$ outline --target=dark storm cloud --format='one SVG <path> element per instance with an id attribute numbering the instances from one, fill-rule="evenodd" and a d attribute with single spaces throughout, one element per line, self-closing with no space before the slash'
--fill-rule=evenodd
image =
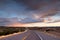
<path id="1" fill-rule="evenodd" d="M 47 17 L 47 16 L 54 16 L 55 14 L 57 14 L 58 9 L 60 11 L 59 8 L 60 8 L 59 4 L 60 5 L 60 0 L 15 0 L 16 2 L 18 2 L 18 3 L 23 3 L 26 6 L 28 7 L 26 9 L 31 11 L 34 11 L 34 10 L 40 11 L 40 12 L 38 12 L 36 14 L 41 14 L 41 11 L 46 13 L 42 13 L 43 15 L 41 15 L 45 17 L 46 16 Z M 49 12 L 48 10 L 52 10 L 52 11 Z M 34 12 L 32 12 L 32 14 L 35 14 Z M 44 10 L 46 10 L 46 12 Z M 46 7 L 46 8 L 43 8 Z M 48 8 L 48 9 L 47 8 Z M 52 9 L 53 9 L 53 10 Z"/>
<path id="2" fill-rule="evenodd" d="M 25 15 L 26 14 L 26 15 L 32 15 L 32 14 L 35 14 L 35 11 L 37 11 L 37 13 L 36 14 L 41 14 L 41 13 L 39 13 L 40 11 L 43 11 L 44 12 L 45 9 L 46 11 L 50 10 L 49 8 L 53 9 L 52 8 L 55 8 L 56 9 L 58 8 L 59 9 L 58 7 L 54 7 L 60 4 L 59 2 L 60 0 L 0 0 L 0 4 L 2 5 L 0 6 L 1 8 L 0 9 L 3 9 L 4 11 L 7 11 L 7 13 L 14 13 L 15 14 L 16 13 L 16 16 L 18 14 L 19 15 L 20 14 L 20 15 L 22 14 Z M 47 10 L 47 7 L 49 7 Z M 32 10 L 33 12 L 31 12 Z M 43 8 L 46 7 L 46 8 Z M 50 6 L 50 7 L 49 7 Z M 38 11 L 39 11 L 39 12 Z"/>
<path id="3" fill-rule="evenodd" d="M 38 9 L 43 7 L 44 6 L 56 3 L 56 2 L 60 0 L 14 0 L 19 3 L 23 3 L 25 5 L 29 7 L 27 8 L 34 9 Z"/>

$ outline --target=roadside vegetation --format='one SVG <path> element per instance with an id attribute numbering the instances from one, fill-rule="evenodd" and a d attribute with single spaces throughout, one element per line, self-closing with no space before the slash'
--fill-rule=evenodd
<path id="1" fill-rule="evenodd" d="M 60 27 L 27 27 L 31 30 L 36 30 L 44 32 L 56 32 L 60 33 Z"/>
<path id="2" fill-rule="evenodd" d="M 23 27 L 0 27 L 0 36 L 5 35 L 11 34 L 19 32 L 21 32 L 25 31 L 25 28 Z"/>

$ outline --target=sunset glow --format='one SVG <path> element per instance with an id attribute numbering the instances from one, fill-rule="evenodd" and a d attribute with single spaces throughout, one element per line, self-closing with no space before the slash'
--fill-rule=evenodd
<path id="1" fill-rule="evenodd" d="M 59 27 L 60 26 L 60 22 L 49 23 L 45 22 L 39 22 L 35 23 L 26 23 L 28 24 L 16 23 L 7 25 L 5 26 L 14 27 Z"/>

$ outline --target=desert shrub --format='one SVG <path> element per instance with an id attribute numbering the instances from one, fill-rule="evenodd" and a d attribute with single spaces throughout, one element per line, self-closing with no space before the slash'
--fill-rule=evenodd
<path id="1" fill-rule="evenodd" d="M 3 27 L 3 29 L 1 26 L 0 31 L 0 37 L 2 35 L 6 35 L 14 33 L 21 32 L 25 31 L 25 28 L 21 27 L 22 28 L 16 28 L 10 27 L 12 28 L 7 27 Z"/>

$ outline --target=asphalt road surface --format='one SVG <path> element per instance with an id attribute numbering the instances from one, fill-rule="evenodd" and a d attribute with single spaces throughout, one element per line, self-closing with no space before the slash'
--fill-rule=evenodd
<path id="1" fill-rule="evenodd" d="M 47 34 L 36 31 L 32 30 L 28 30 L 27 32 L 20 34 L 15 35 L 13 36 L 2 38 L 0 40 L 60 40 L 60 38 L 56 38 L 48 35 Z"/>

